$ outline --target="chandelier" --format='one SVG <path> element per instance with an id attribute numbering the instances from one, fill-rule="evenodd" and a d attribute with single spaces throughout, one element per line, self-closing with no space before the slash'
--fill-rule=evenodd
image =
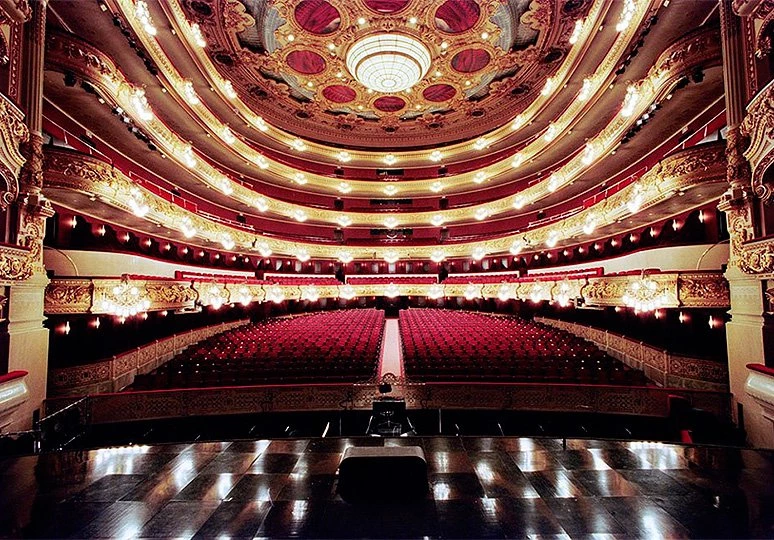
<path id="1" fill-rule="evenodd" d="M 276 304 L 282 303 L 285 299 L 285 295 L 281 287 L 277 285 L 273 285 L 266 293 L 267 298 L 271 301 Z"/>
<path id="2" fill-rule="evenodd" d="M 444 290 L 442 285 L 435 283 L 429 287 L 427 297 L 434 300 L 440 299 L 444 294 Z"/>
<path id="3" fill-rule="evenodd" d="M 473 300 L 481 297 L 481 287 L 476 285 L 470 282 L 466 287 L 464 291 L 464 297 L 468 300 Z"/>
<path id="4" fill-rule="evenodd" d="M 340 286 L 339 297 L 346 300 L 350 300 L 356 297 L 356 291 L 352 285 L 347 284 L 341 287 Z"/>
<path id="5" fill-rule="evenodd" d="M 397 298 L 400 294 L 400 290 L 397 285 L 391 282 L 385 287 L 384 292 L 384 296 L 388 298 Z"/>
<path id="6" fill-rule="evenodd" d="M 112 288 L 111 292 L 102 302 L 102 310 L 108 313 L 124 318 L 133 316 L 148 309 L 151 304 L 146 294 L 137 286 L 131 283 L 128 276 L 122 276 L 121 283 Z"/>
<path id="7" fill-rule="evenodd" d="M 211 307 L 216 310 L 220 309 L 228 300 L 229 296 L 229 292 L 225 288 L 225 287 L 213 281 L 203 292 L 202 299 L 202 304 L 211 306 Z"/>
<path id="8" fill-rule="evenodd" d="M 320 298 L 320 294 L 317 288 L 313 285 L 309 285 L 301 288 L 301 299 L 311 302 L 316 302 Z"/>
<path id="9" fill-rule="evenodd" d="M 558 303 L 562 307 L 566 307 L 570 304 L 571 296 L 570 297 L 571 289 L 571 282 L 566 278 L 556 285 L 558 291 L 554 294 L 554 298 Z"/>
<path id="10" fill-rule="evenodd" d="M 497 295 L 500 300 L 504 302 L 510 300 L 513 296 L 513 288 L 510 284 L 506 283 L 502 283 L 499 288 Z"/>
<path id="11" fill-rule="evenodd" d="M 659 290 L 659 284 L 653 279 L 645 276 L 644 271 L 640 278 L 628 284 L 622 299 L 625 305 L 634 308 L 635 311 L 648 312 L 662 307 L 668 301 L 666 290 L 663 289 Z"/>
<path id="12" fill-rule="evenodd" d="M 539 303 L 545 300 L 550 300 L 550 295 L 545 285 L 539 282 L 535 282 L 530 290 L 529 295 L 530 300 L 534 303 Z"/>
<path id="13" fill-rule="evenodd" d="M 406 35 L 395 33 L 386 34 L 382 33 L 365 37 L 354 44 L 346 54 L 346 65 L 351 74 L 368 89 L 382 93 L 396 93 L 410 88 L 420 81 L 428 71 L 432 62 L 431 56 L 426 46 L 419 41 Z"/>
<path id="14" fill-rule="evenodd" d="M 233 300 L 238 303 L 245 307 L 249 305 L 252 301 L 253 296 L 251 290 L 245 285 L 243 285 L 238 288 L 233 296 Z"/>

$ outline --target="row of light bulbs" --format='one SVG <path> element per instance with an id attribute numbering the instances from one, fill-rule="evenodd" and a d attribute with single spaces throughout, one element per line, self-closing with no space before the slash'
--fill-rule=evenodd
<path id="1" fill-rule="evenodd" d="M 150 25 L 154 30 L 148 34 L 155 36 L 155 28 L 152 23 L 147 5 L 143 0 L 135 0 L 135 15 L 146 30 Z M 636 12 L 636 5 L 633 0 L 626 0 L 617 28 L 618 32 L 623 32 L 628 26 Z M 193 41 L 200 47 L 206 47 L 206 42 L 198 25 L 186 22 Z M 575 44 L 584 26 L 585 20 L 577 20 L 570 38 L 570 42 Z M 475 150 L 482 150 L 490 146 L 491 142 L 482 136 L 471 144 Z M 291 148 L 298 151 L 303 151 L 307 149 L 306 142 L 294 137 L 289 143 Z M 544 139 L 548 141 L 553 140 L 560 131 L 559 127 L 552 124 L 546 131 Z M 189 102 L 198 103 L 198 97 L 191 93 L 192 88 L 186 81 L 184 85 L 183 94 L 189 97 Z M 427 157 L 432 161 L 437 162 L 443 160 L 443 153 L 436 149 Z M 392 165 L 398 162 L 399 158 L 393 154 L 388 154 L 383 157 L 384 164 Z M 348 162 L 352 155 L 345 151 L 341 151 L 337 155 L 341 162 Z M 543 94 L 550 94 L 550 90 L 554 85 L 553 79 L 548 79 Z M 521 126 L 524 119 L 516 117 L 511 127 L 516 128 Z M 226 125 L 223 130 L 231 135 L 223 137 L 232 141 L 233 135 Z M 583 85 L 584 89 L 591 86 L 591 80 L 585 79 Z M 444 186 L 435 183 L 434 193 L 440 191 Z M 397 193 L 396 188 L 386 188 L 393 195 Z M 261 128 L 267 128 L 264 120 L 260 119 Z M 349 190 L 348 186 L 341 186 L 344 191 Z M 587 93 L 582 89 L 580 97 Z"/>
<path id="2" fill-rule="evenodd" d="M 143 93 L 138 92 L 133 102 L 143 117 L 152 117 L 152 112 Z M 138 0 L 136 14 L 144 26 L 152 25 L 147 7 L 143 0 Z M 638 97 L 635 87 L 629 87 L 621 114 L 625 117 Z M 191 146 L 183 150 L 184 161 L 191 167 L 196 166 L 196 159 Z M 191 25 L 190 29 L 195 41 L 202 47 L 206 46 L 198 26 Z M 482 136 L 472 143 L 473 148 L 481 150 L 486 148 L 492 143 Z M 476 209 L 473 217 L 478 220 L 486 219 L 492 212 L 486 208 Z M 549 191 L 555 191 L 562 180 L 559 175 L 554 175 L 549 181 Z M 626 12 L 630 19 L 636 7 L 631 0 L 627 0 L 622 19 Z M 290 145 L 295 149 L 301 151 L 307 150 L 305 143 L 299 139 L 294 139 Z M 303 210 L 293 212 L 292 217 L 298 221 L 305 221 L 308 217 Z M 545 139 L 552 139 L 558 130 L 556 125 L 550 125 L 546 132 Z M 396 218 L 390 216 L 384 224 L 389 228 L 394 228 L 400 225 Z M 589 163 L 593 160 L 591 147 L 587 145 L 583 161 Z M 438 227 L 443 221 L 443 216 L 439 214 L 431 217 L 431 224 Z M 514 208 L 521 208 L 526 202 L 523 198 L 516 196 L 513 203 Z M 431 153 L 432 160 L 439 161 L 443 159 L 443 153 L 437 150 Z M 140 205 L 131 209 L 138 215 L 146 213 L 148 208 Z M 343 226 L 351 222 L 351 218 L 343 215 L 336 221 Z M 547 245 L 555 244 L 558 239 L 557 234 L 551 233 Z M 474 258 L 485 256 L 481 248 L 476 248 L 472 254 Z M 183 232 L 187 237 L 195 235 L 190 227 L 183 226 Z M 478 183 L 485 181 L 485 177 L 480 171 L 473 179 Z M 352 158 L 348 152 L 342 151 L 338 156 L 347 161 Z M 391 163 L 397 162 L 397 157 L 390 153 L 384 158 Z M 519 165 L 522 159 L 519 154 L 512 158 L 512 165 Z M 573 34 L 582 30 L 583 21 L 577 21 Z M 430 188 L 439 191 L 443 189 L 443 185 L 439 181 Z M 234 137 L 226 125 L 224 131 L 224 138 Z M 340 186 L 342 192 L 351 189 L 350 185 L 342 182 Z M 585 79 L 582 90 L 591 87 L 591 80 Z M 191 101 L 199 100 L 195 93 L 188 92 Z M 397 260 L 393 254 L 386 254 L 385 260 Z M 393 194 L 398 189 L 393 186 L 387 186 Z M 264 198 L 262 198 L 263 205 L 259 204 L 256 206 L 268 207 Z M 222 184 L 222 191 L 228 191 L 227 184 Z M 224 246 L 234 245 L 227 240 L 223 242 Z M 546 82 L 547 87 L 553 86 L 553 80 Z M 299 259 L 305 258 L 305 250 L 300 254 Z M 193 89 L 186 83 L 186 88 Z M 300 183 L 304 183 L 299 176 Z"/>
<path id="3" fill-rule="evenodd" d="M 126 204 L 137 217 L 146 217 L 151 208 L 139 188 L 132 187 Z M 640 184 L 634 184 L 631 189 L 632 193 L 625 204 L 625 210 L 632 214 L 637 213 L 645 199 L 645 193 Z M 596 212 L 589 212 L 582 225 L 582 233 L 591 235 L 602 221 Z M 188 239 L 193 238 L 198 232 L 189 216 L 184 216 L 179 221 L 179 231 Z M 515 239 L 508 249 L 511 254 L 517 255 L 532 244 L 524 237 Z M 237 246 L 230 232 L 221 232 L 217 239 L 225 250 L 232 250 Z M 554 248 L 564 236 L 559 230 L 548 231 L 544 245 L 549 248 Z M 272 255 L 272 250 L 265 240 L 256 240 L 251 248 L 258 251 L 264 258 Z M 491 253 L 483 246 L 476 246 L 471 253 L 471 257 L 478 262 Z M 402 257 L 397 250 L 388 250 L 383 252 L 383 259 L 389 263 L 395 263 Z M 429 255 L 432 261 L 439 263 L 447 258 L 446 252 L 438 247 Z M 302 262 L 306 262 L 312 258 L 307 248 L 298 248 L 295 252 L 295 257 Z M 355 259 L 350 251 L 340 250 L 337 254 L 337 260 L 346 264 Z M 393 229 L 400 225 L 399 220 L 392 215 L 384 220 L 385 227 Z M 342 228 L 349 225 L 353 222 L 349 216 L 342 214 L 337 222 Z M 437 214 L 430 219 L 433 226 L 440 226 L 443 222 L 443 215 Z M 306 215 L 293 214 L 294 219 L 301 221 L 306 220 Z M 489 214 L 483 215 L 476 212 L 475 219 L 485 219 Z"/>
<path id="4" fill-rule="evenodd" d="M 229 292 L 224 285 L 214 283 L 203 290 L 201 303 L 217 309 L 230 302 L 246 306 L 250 305 L 253 300 L 252 294 L 247 286 L 242 286 Z M 527 296 L 532 303 L 539 303 L 543 301 L 556 301 L 560 306 L 565 307 L 569 305 L 574 297 L 571 292 L 573 285 L 566 279 L 557 284 L 537 282 L 533 284 Z M 275 285 L 266 288 L 266 300 L 278 304 L 286 301 L 286 296 L 282 287 Z M 300 286 L 300 299 L 304 301 L 316 302 L 320 297 L 320 290 L 314 285 Z M 502 283 L 497 292 L 497 298 L 502 301 L 517 299 L 515 284 Z M 463 292 L 463 296 L 468 300 L 472 300 L 483 297 L 482 289 L 484 285 L 480 284 L 469 283 Z M 427 291 L 426 297 L 434 300 L 443 298 L 446 294 L 442 283 L 431 284 Z M 345 284 L 338 287 L 338 297 L 349 301 L 358 295 L 353 285 Z M 382 296 L 389 298 L 395 298 L 402 295 L 401 288 L 391 281 L 382 289 Z M 550 289 L 558 287 L 558 291 L 552 294 Z"/>
<path id="5" fill-rule="evenodd" d="M 135 89 L 132 94 L 132 102 L 141 118 L 153 117 L 142 89 Z M 567 183 L 567 178 L 560 170 L 549 177 L 546 187 L 546 193 L 552 193 Z M 585 147 L 581 161 L 586 165 L 590 165 L 600 153 L 597 142 L 591 141 Z M 180 159 L 190 168 L 195 168 L 198 162 L 191 146 L 185 144 L 179 152 Z M 222 176 L 214 180 L 215 185 L 228 197 L 233 194 L 232 182 L 227 176 Z M 514 197 L 512 207 L 520 209 L 538 194 L 533 192 L 532 197 L 528 197 L 524 194 L 519 194 Z M 472 217 L 479 221 L 484 220 L 494 212 L 485 206 L 474 210 Z M 308 217 L 304 210 L 296 208 L 290 211 L 290 217 L 301 222 L 305 221 Z M 259 196 L 256 200 L 255 206 L 261 211 L 267 211 L 269 205 L 265 197 Z M 305 185 L 308 181 L 305 174 L 298 172 L 292 176 L 292 181 L 300 185 Z M 473 183 L 480 184 L 487 180 L 487 172 L 479 171 L 473 175 Z M 352 185 L 343 181 L 336 186 L 340 193 L 348 193 L 352 191 Z M 388 195 L 392 196 L 399 192 L 399 188 L 394 184 L 389 184 L 382 189 Z M 438 192 L 443 190 L 445 185 L 440 181 L 434 181 L 430 187 L 431 191 Z M 640 96 L 635 89 L 627 93 L 627 102 L 631 102 Z M 511 166 L 519 166 L 523 159 L 519 152 L 511 160 Z M 391 225 L 387 223 L 394 223 L 396 218 L 389 218 L 389 222 L 384 224 L 389 228 L 395 228 L 398 224 Z M 432 221 L 440 222 L 442 218 L 434 216 Z"/>
<path id="6" fill-rule="evenodd" d="M 133 213 L 139 217 L 144 217 L 150 209 L 139 189 L 132 188 L 127 203 Z M 634 184 L 632 195 L 627 203 L 627 208 L 632 215 L 637 212 L 644 201 L 644 194 L 639 184 Z M 496 211 L 492 208 L 484 206 L 476 209 L 471 216 L 478 221 L 482 221 L 492 216 Z M 181 223 L 181 232 L 188 238 L 195 236 L 196 232 L 189 218 L 185 218 Z M 403 224 L 398 217 L 392 215 L 385 218 L 382 223 L 388 229 L 396 229 Z M 289 217 L 299 222 L 305 222 L 308 218 L 308 214 L 300 208 L 295 208 L 289 213 Z M 583 231 L 587 234 L 591 234 L 599 220 L 591 213 L 584 224 Z M 441 213 L 436 213 L 429 218 L 428 223 L 434 227 L 439 227 L 446 223 L 446 217 Z M 343 228 L 349 227 L 353 223 L 353 219 L 347 214 L 342 214 L 336 217 L 336 224 Z M 522 209 L 526 203 L 526 198 L 522 195 L 516 195 L 512 202 L 512 207 L 518 210 Z M 264 212 L 268 210 L 268 203 L 265 198 L 259 197 L 254 204 L 259 211 Z M 557 184 L 562 181 L 556 175 L 551 176 L 547 188 L 551 191 L 555 191 Z M 230 184 L 225 184 L 220 187 L 226 193 L 230 192 Z"/>
<path id="7" fill-rule="evenodd" d="M 144 95 L 138 92 L 133 101 L 141 116 L 146 118 L 152 115 Z M 627 92 L 622 114 L 626 113 L 639 96 L 635 87 L 631 86 Z M 555 173 L 549 180 L 547 187 L 549 193 L 556 191 L 566 180 L 561 174 Z M 189 145 L 182 151 L 182 159 L 190 167 L 196 167 L 196 159 L 192 149 Z M 594 148 L 593 143 L 589 143 L 584 151 L 583 160 L 584 164 L 591 164 L 598 153 Z M 473 214 L 473 218 L 479 221 L 484 220 L 492 214 L 492 210 L 485 207 L 477 209 Z M 290 217 L 301 223 L 309 218 L 304 210 L 297 209 L 290 212 Z M 233 193 L 229 179 L 224 177 L 220 182 L 221 190 L 228 195 Z M 512 207 L 520 209 L 527 203 L 526 196 L 515 196 Z M 472 145 L 478 149 L 483 149 L 489 146 L 489 142 L 483 137 L 476 140 Z M 342 181 L 336 188 L 343 193 L 349 193 L 352 189 L 352 185 Z M 385 195 L 395 195 L 400 190 L 393 184 L 384 187 Z M 486 180 L 486 174 L 482 170 L 474 175 L 473 179 L 474 183 L 481 183 Z M 264 197 L 260 197 L 255 206 L 265 212 L 268 208 L 268 203 Z M 434 215 L 430 221 L 433 226 L 439 226 L 446 220 L 440 215 Z M 545 136 L 546 140 L 554 138 L 557 129 L 555 125 L 550 125 Z M 386 219 L 385 226 L 389 228 L 394 228 L 400 225 L 396 218 L 390 218 Z M 430 188 L 432 192 L 441 192 L 444 186 L 440 181 L 435 181 Z M 299 139 L 294 139 L 292 146 L 299 150 L 305 150 L 305 143 Z M 304 185 L 307 181 L 305 175 L 298 173 L 294 177 L 294 182 Z M 336 222 L 341 226 L 347 226 L 351 219 L 346 216 L 340 216 Z M 523 160 L 522 155 L 518 154 L 512 158 L 511 166 L 518 166 Z M 440 160 L 443 156 L 441 152 L 437 150 L 431 153 L 431 159 Z M 343 150 L 340 154 L 341 159 L 349 160 L 351 156 Z M 397 159 L 394 155 L 390 154 L 385 158 L 392 163 Z M 234 137 L 226 125 L 224 132 L 228 134 L 225 138 Z M 583 87 L 590 86 L 590 81 L 586 78 Z M 200 31 L 198 27 L 192 28 L 192 33 L 196 34 L 196 30 Z M 581 28 L 582 24 L 576 25 L 576 29 Z M 267 165 L 265 158 L 261 157 Z"/>

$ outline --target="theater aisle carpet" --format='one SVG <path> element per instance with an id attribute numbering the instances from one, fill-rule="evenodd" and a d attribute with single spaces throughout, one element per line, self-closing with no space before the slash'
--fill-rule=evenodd
<path id="1" fill-rule="evenodd" d="M 398 319 L 386 319 L 381 351 L 379 376 L 380 378 L 387 373 L 391 373 L 397 376 L 403 375 L 403 362 L 399 324 Z"/>

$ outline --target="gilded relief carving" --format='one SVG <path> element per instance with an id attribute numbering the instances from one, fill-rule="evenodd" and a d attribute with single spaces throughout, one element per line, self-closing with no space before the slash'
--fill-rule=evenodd
<path id="1" fill-rule="evenodd" d="M 764 175 L 774 162 L 774 83 L 770 83 L 751 102 L 747 108 L 747 113 L 738 131 L 729 130 L 728 143 L 729 147 L 728 158 L 734 162 L 733 167 L 730 160 L 728 172 L 732 190 L 728 198 L 721 203 L 720 208 L 726 212 L 730 235 L 730 264 L 749 274 L 774 274 L 774 240 L 768 239 L 756 240 L 752 211 L 752 206 L 759 200 L 766 204 L 772 204 L 772 186 L 764 181 Z M 737 150 L 744 146 L 749 141 L 742 156 Z"/>
<path id="2" fill-rule="evenodd" d="M 92 283 L 88 280 L 58 279 L 51 282 L 46 289 L 44 302 L 46 307 L 45 312 L 50 314 L 67 313 L 88 313 L 92 304 Z"/>
<path id="3" fill-rule="evenodd" d="M 25 159 L 19 148 L 30 141 L 30 134 L 24 122 L 23 113 L 4 96 L 0 93 L 0 179 L 4 185 L 0 185 L 0 207 L 5 208 L 16 199 L 19 191 L 18 176 Z"/>
<path id="4" fill-rule="evenodd" d="M 65 188 L 99 196 L 103 202 L 131 213 L 129 202 L 135 192 L 140 193 L 149 210 L 146 218 L 174 230 L 180 229 L 182 223 L 187 220 L 195 227 L 198 235 L 189 242 L 197 244 L 201 238 L 218 243 L 228 234 L 234 242 L 238 252 L 250 254 L 257 242 L 263 241 L 273 252 L 294 255 L 300 246 L 306 249 L 312 257 L 336 258 L 340 248 L 321 244 L 290 242 L 273 237 L 263 237 L 204 218 L 141 188 L 120 172 L 94 158 L 63 150 L 46 152 L 45 167 L 47 188 Z M 518 235 L 506 236 L 482 242 L 452 244 L 442 247 L 448 256 L 469 256 L 473 247 L 482 247 L 490 254 L 507 252 L 515 240 L 525 240 L 528 246 L 542 246 L 551 234 L 559 233 L 561 239 L 569 239 L 581 235 L 589 215 L 594 215 L 599 227 L 616 222 L 632 212 L 626 206 L 635 191 L 642 197 L 641 210 L 663 201 L 677 191 L 726 181 L 723 144 L 708 144 L 686 150 L 668 157 L 658 166 L 651 169 L 637 181 L 599 203 L 555 224 L 539 227 Z M 399 257 L 429 257 L 438 246 L 422 247 L 402 247 L 398 252 Z M 339 213 L 321 209 L 309 209 L 309 217 L 320 221 L 335 220 Z M 373 259 L 375 249 L 368 247 L 353 247 L 348 249 L 354 258 Z M 424 213 L 403 214 L 405 220 L 414 219 L 420 222 L 427 217 Z M 376 223 L 385 218 L 383 214 L 365 214 Z M 510 207 L 511 199 L 504 199 L 503 205 Z M 389 249 L 380 249 L 377 253 L 381 257 Z"/>
<path id="5" fill-rule="evenodd" d="M 719 273 L 713 275 L 705 272 L 700 274 L 694 275 L 690 273 L 680 273 L 678 279 L 678 297 L 682 305 L 690 305 L 693 307 L 726 307 L 730 305 L 730 294 L 728 281 Z"/>
<path id="6" fill-rule="evenodd" d="M 192 307 L 194 303 L 219 306 L 232 303 L 297 300 L 303 300 L 306 286 L 288 285 L 264 285 L 252 283 L 223 283 L 215 279 L 191 282 L 167 280 L 149 281 L 136 280 L 132 281 L 150 301 L 149 311 Z M 509 297 L 529 301 L 546 301 L 569 302 L 581 296 L 588 305 L 623 306 L 623 297 L 632 276 L 613 276 L 587 279 L 554 280 L 546 279 L 512 284 Z M 723 276 L 716 272 L 680 272 L 651 275 L 666 291 L 667 302 L 662 307 L 725 307 L 729 305 L 728 286 Z M 54 278 L 48 286 L 45 298 L 45 313 L 105 313 L 101 306 L 121 278 L 85 280 Z M 430 296 L 432 284 L 402 284 L 353 285 L 356 297 L 401 296 Z M 475 289 L 474 297 L 499 297 L 501 284 L 476 284 L 473 275 L 470 284 L 458 284 L 442 285 L 445 297 L 464 297 L 470 294 L 470 286 Z M 314 295 L 319 298 L 340 298 L 340 286 L 316 286 Z"/>

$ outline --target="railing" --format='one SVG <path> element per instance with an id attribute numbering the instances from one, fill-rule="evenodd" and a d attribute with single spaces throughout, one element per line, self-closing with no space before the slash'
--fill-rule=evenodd
<path id="1" fill-rule="evenodd" d="M 25 402 L 29 393 L 25 378 L 28 373 L 27 371 L 15 370 L 0 376 L 0 432 L 3 432 L 13 421 L 13 417 L 16 412 Z"/>
<path id="2" fill-rule="evenodd" d="M 666 417 L 670 414 L 670 403 L 676 397 L 684 399 L 696 407 L 711 411 L 721 418 L 728 418 L 728 393 L 670 388 L 594 385 L 527 383 L 461 383 L 393 384 L 392 396 L 405 398 L 408 409 L 417 410 L 445 409 L 560 412 Z M 309 384 L 305 385 L 276 385 L 164 390 L 99 394 L 88 397 L 88 419 L 91 424 L 102 424 L 171 418 L 276 412 L 371 410 L 373 399 L 380 395 L 375 384 Z M 47 401 L 47 408 L 56 409 L 61 400 L 53 399 Z"/>
<path id="3" fill-rule="evenodd" d="M 148 373 L 181 352 L 189 346 L 211 336 L 248 323 L 246 319 L 196 329 L 159 340 L 96 363 L 49 370 L 48 391 L 51 396 L 82 396 L 96 393 L 117 391 L 131 384 L 137 374 Z"/>
<path id="4" fill-rule="evenodd" d="M 85 435 L 91 422 L 89 417 L 90 411 L 90 399 L 85 397 L 72 402 L 41 419 L 35 427 L 36 443 L 36 450 L 51 451 L 64 449 L 81 437 Z"/>
<path id="5" fill-rule="evenodd" d="M 232 219 L 226 218 L 204 211 L 200 211 L 197 213 L 201 216 L 214 222 L 224 224 L 232 227 L 254 232 L 256 228 L 252 225 L 240 222 Z"/>
<path id="6" fill-rule="evenodd" d="M 537 317 L 536 321 L 567 331 L 594 343 L 602 350 L 631 367 L 644 371 L 649 379 L 663 386 L 723 392 L 728 392 L 728 369 L 726 364 L 712 361 L 678 355 L 609 331 L 588 326 L 559 320 Z"/>

